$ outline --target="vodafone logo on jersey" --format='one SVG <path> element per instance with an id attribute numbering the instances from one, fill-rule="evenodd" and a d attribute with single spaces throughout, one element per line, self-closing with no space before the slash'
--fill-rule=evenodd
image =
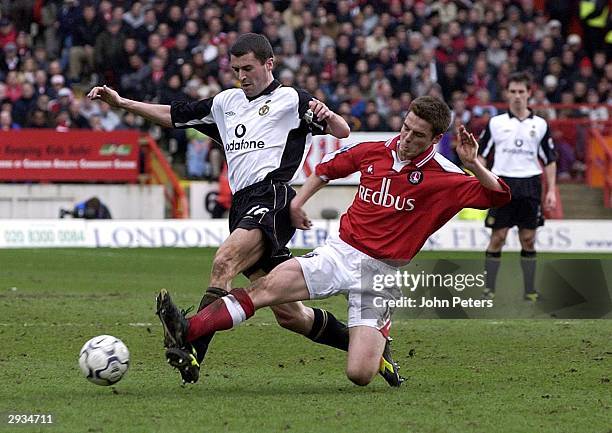
<path id="1" fill-rule="evenodd" d="M 391 179 L 383 178 L 380 189 L 375 191 L 362 185 L 359 186 L 358 194 L 360 199 L 367 203 L 368 203 L 387 208 L 394 208 L 399 211 L 412 211 L 415 207 L 415 199 L 394 195 L 389 192 L 391 183 Z"/>

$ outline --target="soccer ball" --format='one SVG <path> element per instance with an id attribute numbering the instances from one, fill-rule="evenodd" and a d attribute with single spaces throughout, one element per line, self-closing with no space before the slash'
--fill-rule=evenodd
<path id="1" fill-rule="evenodd" d="M 129 366 L 129 352 L 126 346 L 121 340 L 109 335 L 101 335 L 91 339 L 85 343 L 80 352 L 79 359 L 79 365 L 83 374 L 89 381 L 98 385 L 107 386 L 117 383 L 127 371 Z"/>

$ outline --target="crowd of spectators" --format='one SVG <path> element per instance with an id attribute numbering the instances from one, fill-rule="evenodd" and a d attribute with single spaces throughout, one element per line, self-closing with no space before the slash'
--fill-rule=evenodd
<path id="1" fill-rule="evenodd" d="M 509 74 L 517 70 L 530 70 L 536 84 L 532 103 L 539 105 L 554 103 L 611 104 L 612 64 L 603 41 L 587 41 L 569 30 L 568 19 L 576 2 L 550 1 L 545 11 L 535 10 L 533 0 L 401 0 L 277 1 L 229 0 L 21 0 L 17 2 L 0 2 L 0 126 L 3 130 L 23 128 L 54 128 L 61 131 L 79 128 L 108 131 L 131 128 L 151 129 L 151 125 L 128 113 L 114 112 L 104 103 L 88 101 L 83 95 L 95 84 L 108 84 L 128 98 L 167 104 L 174 100 L 198 100 L 237 85 L 229 64 L 228 49 L 238 34 L 251 31 L 265 34 L 272 43 L 276 59 L 275 75 L 283 84 L 303 87 L 347 119 L 353 131 L 398 131 L 410 101 L 419 95 L 432 94 L 444 98 L 454 111 L 456 123 L 480 125 L 497 112 Z M 179 159 L 191 154 L 206 159 L 206 149 L 201 145 L 191 153 L 187 151 L 191 137 L 183 131 L 163 132 L 152 130 Z M 608 109 L 542 109 L 537 112 L 549 118 L 575 118 L 608 119 Z M 197 164 L 196 176 L 211 176 L 207 164 Z"/>

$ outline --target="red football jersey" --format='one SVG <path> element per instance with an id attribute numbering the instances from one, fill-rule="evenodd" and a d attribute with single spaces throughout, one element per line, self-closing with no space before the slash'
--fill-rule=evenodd
<path id="1" fill-rule="evenodd" d="M 384 142 L 365 142 L 327 154 L 316 168 L 316 174 L 325 180 L 343 178 L 357 171 L 361 172 L 360 186 L 353 202 L 340 220 L 340 239 L 373 258 L 404 261 L 414 257 L 429 237 L 461 210 L 466 207 L 484 209 L 504 205 L 511 200 L 510 190 L 506 184 L 500 180 L 504 190 L 499 192 L 485 188 L 474 176 L 469 176 L 431 147 L 411 161 L 400 161 L 396 152 L 399 136 Z"/>

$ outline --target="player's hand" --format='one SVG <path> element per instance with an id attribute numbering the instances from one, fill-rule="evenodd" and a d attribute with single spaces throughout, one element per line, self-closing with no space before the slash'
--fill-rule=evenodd
<path id="1" fill-rule="evenodd" d="M 555 209 L 556 207 L 556 194 L 555 190 L 550 189 L 552 190 L 547 191 L 544 202 L 544 208 L 546 211 L 550 211 Z"/>
<path id="2" fill-rule="evenodd" d="M 458 131 L 458 143 L 455 150 L 460 159 L 464 165 L 468 169 L 478 162 L 478 143 L 473 134 L 467 131 L 464 125 L 460 125 Z"/>
<path id="3" fill-rule="evenodd" d="M 312 223 L 305 212 L 301 206 L 294 205 L 292 201 L 290 208 L 290 215 L 292 224 L 295 228 L 303 230 L 307 230 L 312 227 Z"/>
<path id="4" fill-rule="evenodd" d="M 316 120 L 321 121 L 329 119 L 334 113 L 322 102 L 316 99 L 312 99 L 314 100 L 309 101 L 309 107 L 313 112 L 316 118 Z"/>
<path id="5" fill-rule="evenodd" d="M 119 107 L 122 99 L 118 93 L 107 85 L 94 87 L 88 94 L 87 97 L 92 100 L 101 100 L 107 103 L 113 107 Z"/>

